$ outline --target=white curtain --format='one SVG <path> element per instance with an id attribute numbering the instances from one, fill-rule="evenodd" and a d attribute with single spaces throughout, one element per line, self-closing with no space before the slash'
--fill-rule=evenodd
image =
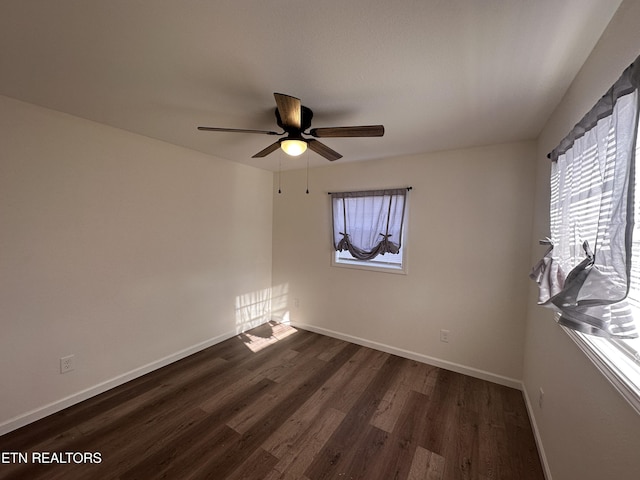
<path id="1" fill-rule="evenodd" d="M 581 332 L 610 338 L 634 338 L 638 336 L 637 328 L 626 299 L 629 291 L 632 254 L 633 208 L 635 162 L 635 151 L 638 123 L 638 88 L 640 71 L 637 60 L 550 155 L 552 160 L 550 221 L 551 247 L 543 259 L 534 269 L 532 276 L 540 286 L 540 303 L 560 311 L 559 323 Z"/>
<path id="2" fill-rule="evenodd" d="M 407 188 L 395 189 L 331 193 L 332 199 L 334 250 L 339 251 L 348 251 L 355 258 L 362 260 L 369 260 L 386 253 L 398 253 L 402 243 L 402 234 Z"/>

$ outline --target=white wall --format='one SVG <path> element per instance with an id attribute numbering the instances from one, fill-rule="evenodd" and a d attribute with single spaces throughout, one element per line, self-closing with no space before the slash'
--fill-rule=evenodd
<path id="1" fill-rule="evenodd" d="M 535 306 L 537 292 L 532 283 L 530 292 L 525 353 L 524 384 L 546 459 L 547 467 L 553 480 L 632 480 L 640 478 L 640 416 L 629 406 L 555 322 L 549 310 Z M 535 210 L 532 243 L 548 235 L 549 181 L 550 163 L 545 157 L 618 78 L 620 74 L 640 53 L 640 2 L 634 0 L 623 3 L 561 103 L 542 132 L 538 143 Z M 544 252 L 544 247 L 534 245 L 531 262 L 536 261 Z M 543 407 L 538 407 L 538 388 L 543 388 L 545 395 Z"/>
<path id="2" fill-rule="evenodd" d="M 400 352 L 434 363 L 504 383 L 517 385 L 522 376 L 522 361 L 530 256 L 531 223 L 535 166 L 535 143 L 527 142 L 360 163 L 335 163 L 309 171 L 310 195 L 305 194 L 306 171 L 283 171 L 281 181 L 283 194 L 274 193 L 274 288 L 287 289 L 290 320 L 321 331 Z M 402 275 L 331 267 L 331 204 L 327 192 L 405 186 L 414 187 L 410 193 L 406 240 L 409 273 Z M 450 343 L 439 342 L 439 329 L 450 329 Z"/>
<path id="3" fill-rule="evenodd" d="M 271 279 L 272 174 L 0 96 L 0 366 L 0 434 L 79 399 L 267 319 Z M 76 371 L 59 374 L 59 357 L 75 354 Z"/>

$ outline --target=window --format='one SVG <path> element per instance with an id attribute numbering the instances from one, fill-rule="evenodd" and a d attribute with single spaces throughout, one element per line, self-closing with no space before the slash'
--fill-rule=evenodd
<path id="1" fill-rule="evenodd" d="M 367 269 L 395 273 L 406 273 L 406 248 L 403 248 L 404 220 L 406 208 L 407 187 L 398 189 L 332 193 L 333 239 L 333 265 Z"/>
<path id="2" fill-rule="evenodd" d="M 539 304 L 552 308 L 556 311 L 556 319 L 601 371 L 640 414 L 640 341 L 637 336 L 640 323 L 640 220 L 640 195 L 636 174 L 640 177 L 638 159 L 640 155 L 638 129 L 640 56 L 550 155 L 552 162 L 550 223 L 551 237 L 549 250 L 531 273 L 540 287 Z"/>

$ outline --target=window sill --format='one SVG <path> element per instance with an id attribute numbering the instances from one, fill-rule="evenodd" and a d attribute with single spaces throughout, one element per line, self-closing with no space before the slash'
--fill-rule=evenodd
<path id="1" fill-rule="evenodd" d="M 587 336 L 562 326 L 563 329 L 605 377 L 633 408 L 640 415 L 640 389 L 637 385 L 640 381 L 640 369 L 632 367 L 626 368 L 628 362 L 624 354 L 618 351 L 616 347 L 610 342 L 595 340 L 602 345 L 597 346 L 587 339 Z M 629 377 L 632 377 L 638 381 L 635 382 Z M 620 368 L 620 365 L 625 365 L 625 368 Z M 616 361 L 611 361 L 613 357 Z"/>
<path id="2" fill-rule="evenodd" d="M 357 261 L 351 262 L 347 260 L 342 260 L 338 262 L 334 257 L 332 260 L 332 266 L 341 268 L 345 268 L 378 272 L 403 275 L 407 274 L 406 266 L 399 266 L 395 265 L 383 266 L 379 264 L 376 265 L 375 262 L 370 264 L 365 264 Z"/>

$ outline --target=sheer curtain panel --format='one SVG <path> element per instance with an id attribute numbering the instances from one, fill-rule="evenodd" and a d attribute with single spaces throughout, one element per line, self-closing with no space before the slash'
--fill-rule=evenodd
<path id="1" fill-rule="evenodd" d="M 550 155 L 552 161 L 550 214 L 551 248 L 534 269 L 531 275 L 540 285 L 540 304 L 553 308 L 559 312 L 559 323 L 580 332 L 608 338 L 634 338 L 639 335 L 626 298 L 629 292 L 632 255 L 633 208 L 635 163 L 635 151 L 638 123 L 638 86 L 640 82 L 640 58 L 622 73 L 620 78 Z"/>
<path id="2" fill-rule="evenodd" d="M 332 199 L 334 248 L 337 251 L 348 251 L 355 258 L 361 260 L 369 260 L 386 253 L 398 253 L 402 243 L 403 223 L 407 188 L 394 189 L 331 193 Z"/>

